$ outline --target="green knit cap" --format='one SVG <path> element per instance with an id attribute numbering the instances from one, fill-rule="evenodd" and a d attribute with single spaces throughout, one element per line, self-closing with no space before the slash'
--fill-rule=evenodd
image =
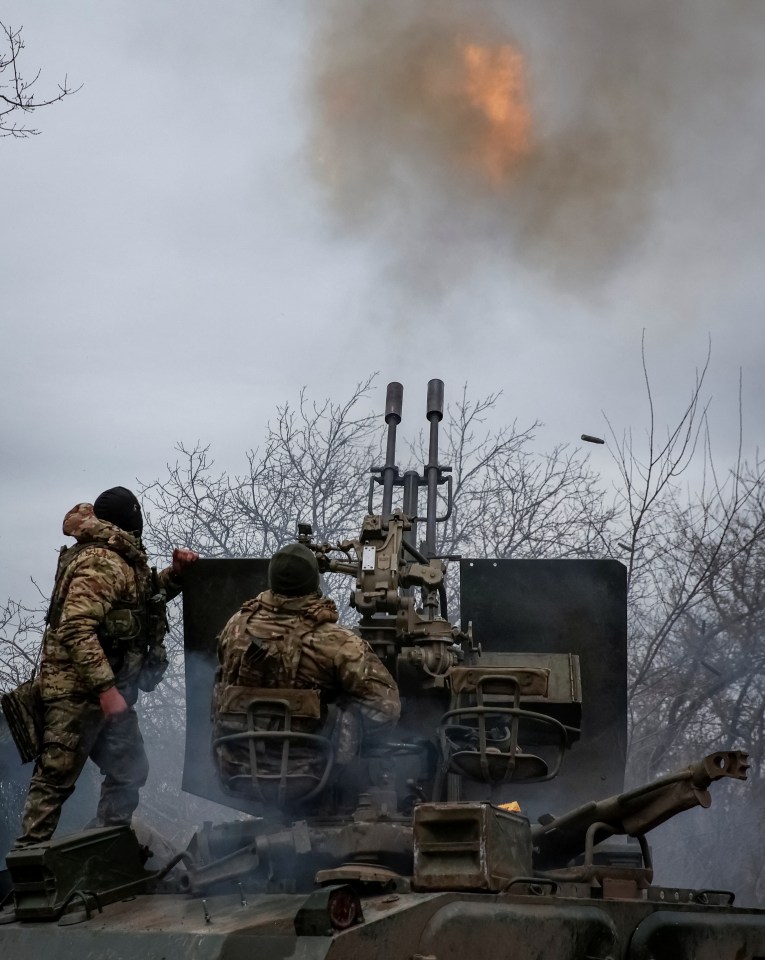
<path id="1" fill-rule="evenodd" d="M 268 570 L 269 587 L 275 593 L 288 596 L 301 596 L 319 591 L 319 570 L 315 555 L 309 548 L 300 543 L 291 543 L 277 551 L 271 559 Z"/>

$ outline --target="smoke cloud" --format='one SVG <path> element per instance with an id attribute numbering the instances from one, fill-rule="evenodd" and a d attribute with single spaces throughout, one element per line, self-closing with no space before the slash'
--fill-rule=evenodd
<path id="1" fill-rule="evenodd" d="M 663 193 L 697 177 L 700 194 L 714 187 L 713 171 L 701 154 L 721 147 L 712 127 L 736 100 L 740 109 L 754 106 L 740 95 L 761 72 L 756 52 L 765 22 L 761 3 L 735 0 L 722 6 L 703 0 L 584 0 L 566 3 L 555 0 L 429 0 L 334 0 L 318 26 L 312 68 L 314 132 L 310 151 L 315 171 L 342 228 L 383 241 L 393 278 L 413 289 L 436 295 L 481 264 L 498 264 L 509 273 L 542 273 L 569 287 L 588 286 L 614 273 L 670 215 Z M 475 94 L 475 84 L 493 85 L 481 101 Z"/>

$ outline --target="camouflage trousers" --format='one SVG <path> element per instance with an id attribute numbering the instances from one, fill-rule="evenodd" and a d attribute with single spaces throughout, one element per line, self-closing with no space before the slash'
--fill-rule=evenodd
<path id="1" fill-rule="evenodd" d="M 16 840 L 15 849 L 50 839 L 56 829 L 64 803 L 74 790 L 76 782 L 88 758 L 96 763 L 104 777 L 97 812 L 97 822 L 103 826 L 129 823 L 139 800 L 139 790 L 145 783 L 148 773 L 148 764 L 135 710 L 131 706 L 127 712 L 107 720 L 103 715 L 98 701 L 81 697 L 71 697 L 45 701 L 45 720 L 42 752 L 36 763 L 22 817 L 22 835 Z"/>

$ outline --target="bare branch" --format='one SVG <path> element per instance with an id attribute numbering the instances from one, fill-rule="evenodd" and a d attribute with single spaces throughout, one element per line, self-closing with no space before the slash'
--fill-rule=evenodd
<path id="1" fill-rule="evenodd" d="M 38 129 L 16 122 L 13 114 L 30 115 L 40 108 L 52 105 L 79 91 L 83 85 L 73 89 L 69 84 L 68 75 L 57 87 L 57 93 L 38 100 L 34 88 L 41 74 L 40 68 L 31 79 L 27 79 L 22 75 L 19 64 L 19 57 L 25 46 L 22 36 L 23 27 L 17 29 L 0 22 L 0 41 L 4 44 L 0 51 L 0 137 L 13 137 L 21 139 L 39 134 Z M 9 79 L 3 79 L 7 72 Z"/>

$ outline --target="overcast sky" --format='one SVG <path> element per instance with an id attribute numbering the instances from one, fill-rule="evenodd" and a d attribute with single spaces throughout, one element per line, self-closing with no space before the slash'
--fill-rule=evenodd
<path id="1" fill-rule="evenodd" d="M 344 397 L 358 379 L 379 370 L 379 408 L 387 379 L 404 381 L 406 423 L 419 428 L 427 379 L 441 376 L 449 396 L 466 380 L 476 392 L 502 389 L 501 417 L 544 421 L 539 449 L 603 430 L 602 409 L 621 427 L 645 423 L 639 350 L 643 328 L 660 418 L 670 420 L 682 407 L 712 337 L 713 436 L 721 465 L 735 456 L 739 368 L 744 372 L 745 450 L 751 456 L 761 440 L 763 385 L 765 5 L 761 0 L 441 0 L 311 1 L 3 0 L 0 20 L 24 28 L 26 74 L 41 66 L 40 97 L 66 75 L 81 92 L 33 117 L 42 134 L 27 140 L 0 139 L 0 502 L 0 596 L 30 597 L 30 574 L 49 589 L 64 511 L 107 487 L 160 477 L 177 441 L 210 443 L 219 466 L 236 471 L 279 401 L 293 400 L 304 383 L 314 395 Z M 499 162 L 487 130 L 488 107 L 458 88 L 469 49 L 512 90 L 516 142 Z"/>

